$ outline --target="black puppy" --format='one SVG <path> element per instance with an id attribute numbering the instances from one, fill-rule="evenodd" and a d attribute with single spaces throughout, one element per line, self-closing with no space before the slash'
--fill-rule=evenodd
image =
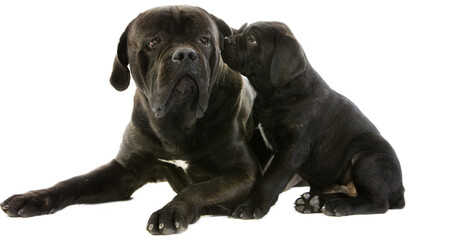
<path id="1" fill-rule="evenodd" d="M 133 192 L 148 182 L 167 181 L 178 195 L 150 217 L 146 229 L 153 234 L 168 234 L 182 232 L 202 214 L 221 214 L 230 215 L 236 206 L 247 199 L 256 177 L 261 172 L 248 142 L 253 132 L 251 113 L 253 98 L 252 92 L 246 87 L 240 74 L 229 69 L 222 61 L 220 51 L 225 37 L 231 34 L 230 28 L 221 20 L 199 8 L 187 6 L 170 6 L 152 9 L 141 14 L 130 23 L 120 38 L 110 81 L 114 88 L 122 92 L 128 87 L 130 80 L 130 68 L 137 87 L 132 118 L 126 130 L 119 153 L 113 161 L 89 173 L 59 183 L 52 187 L 10 197 L 1 204 L 2 209 L 11 217 L 28 217 L 51 213 L 73 204 L 92 203 L 129 199 Z"/>
<path id="2" fill-rule="evenodd" d="M 405 204 L 401 170 L 397 156 L 391 146 L 380 134 L 376 128 L 361 112 L 356 106 L 345 97 L 332 90 L 309 64 L 303 50 L 287 26 L 278 22 L 258 22 L 248 26 L 244 25 L 237 33 L 225 40 L 225 49 L 222 53 L 223 58 L 230 67 L 246 76 L 257 92 L 253 110 L 255 120 L 274 153 L 274 159 L 262 178 L 255 186 L 250 199 L 236 209 L 233 216 L 246 219 L 263 217 L 277 200 L 278 196 L 288 184 L 293 185 L 297 183 L 294 179 L 306 179 L 312 190 L 296 200 L 296 209 L 302 213 L 321 212 L 331 216 L 342 216 L 354 214 L 383 213 L 392 208 L 403 208 Z"/>

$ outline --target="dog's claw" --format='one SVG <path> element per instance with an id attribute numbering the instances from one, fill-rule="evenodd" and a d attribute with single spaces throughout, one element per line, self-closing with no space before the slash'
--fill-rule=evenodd
<path id="1" fill-rule="evenodd" d="M 22 216 L 24 213 L 24 209 L 20 209 L 17 214 L 20 216 Z"/>
<path id="2" fill-rule="evenodd" d="M 172 234 L 181 233 L 187 230 L 189 223 L 193 223 L 197 221 L 198 215 L 194 215 L 190 213 L 190 217 L 185 218 L 185 214 L 192 210 L 185 207 L 187 206 L 171 202 L 160 210 L 157 211 L 152 214 L 148 222 L 148 226 L 147 230 L 154 235 L 167 235 Z"/>

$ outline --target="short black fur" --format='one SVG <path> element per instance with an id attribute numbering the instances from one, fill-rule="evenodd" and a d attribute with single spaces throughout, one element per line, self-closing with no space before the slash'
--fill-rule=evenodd
<path id="1" fill-rule="evenodd" d="M 279 195 L 292 179 L 304 179 L 311 186 L 311 195 L 305 194 L 296 201 L 296 210 L 303 212 L 323 212 L 327 215 L 340 216 L 359 214 L 383 213 L 392 208 L 403 208 L 405 204 L 401 168 L 397 157 L 393 149 L 376 128 L 350 100 L 331 89 L 310 65 L 301 47 L 290 30 L 285 24 L 277 22 L 257 22 L 241 29 L 225 40 L 225 49 L 222 53 L 223 58 L 230 67 L 246 76 L 257 92 L 257 96 L 254 103 L 254 120 L 273 150 L 274 158 L 263 176 L 255 186 L 249 200 L 238 206 L 233 215 L 238 218 L 262 218 L 277 200 Z"/>

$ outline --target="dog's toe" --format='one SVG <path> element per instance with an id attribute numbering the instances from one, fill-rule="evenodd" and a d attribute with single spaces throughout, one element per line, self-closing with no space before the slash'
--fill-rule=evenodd
<path id="1" fill-rule="evenodd" d="M 54 205 L 52 200 L 50 196 L 46 190 L 40 190 L 36 191 L 31 191 L 24 194 L 14 195 L 9 198 L 0 204 L 1 209 L 10 217 L 29 217 L 46 214 L 50 214 L 55 212 Z"/>
<path id="2" fill-rule="evenodd" d="M 249 206 L 241 206 L 236 209 L 232 215 L 233 218 L 244 219 L 244 220 L 249 219 L 254 219 L 254 208 L 253 208 Z"/>
<path id="3" fill-rule="evenodd" d="M 350 215 L 349 212 L 349 206 L 347 205 L 345 200 L 341 199 L 336 199 L 328 202 L 323 206 L 322 211 L 325 215 L 330 216 L 338 216 L 336 217 Z"/>
<path id="4" fill-rule="evenodd" d="M 169 204 L 160 210 L 152 214 L 147 224 L 147 231 L 154 235 L 166 235 L 179 233 L 183 232 L 188 228 L 188 224 L 191 223 L 192 218 L 194 222 L 198 220 L 191 214 L 188 215 L 188 209 L 184 206 L 176 204 Z"/>
<path id="5" fill-rule="evenodd" d="M 245 220 L 248 219 L 260 219 L 264 217 L 268 212 L 270 210 L 270 206 L 266 205 L 262 202 L 254 199 L 250 199 L 244 203 L 237 206 L 232 215 L 232 217 Z"/>

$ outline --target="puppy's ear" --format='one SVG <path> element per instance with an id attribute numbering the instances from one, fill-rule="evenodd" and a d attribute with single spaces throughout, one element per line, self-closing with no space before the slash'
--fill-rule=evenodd
<path id="1" fill-rule="evenodd" d="M 240 28 L 238 31 L 238 33 L 243 32 L 245 28 L 246 28 L 248 24 L 246 23 L 244 23 Z"/>
<path id="2" fill-rule="evenodd" d="M 227 37 L 231 36 L 232 34 L 231 28 L 222 20 L 211 14 L 210 15 L 215 22 L 217 26 L 219 33 L 220 36 L 219 41 L 220 41 L 219 46 L 222 51 L 224 47 L 224 39 Z"/>
<path id="3" fill-rule="evenodd" d="M 291 81 L 294 77 L 301 73 L 305 70 L 307 63 L 306 58 L 302 49 L 299 43 L 292 35 L 286 35 L 279 38 L 276 43 L 275 50 L 272 61 L 270 71 L 270 76 L 271 82 L 275 87 L 279 87 L 284 85 Z"/>
<path id="4" fill-rule="evenodd" d="M 131 25 L 130 23 L 121 36 L 118 44 L 116 57 L 115 57 L 112 71 L 110 79 L 111 84 L 115 89 L 119 91 L 123 91 L 127 89 L 130 83 L 130 72 L 128 68 L 129 63 L 127 49 L 127 39 L 128 33 Z"/>
<path id="5" fill-rule="evenodd" d="M 246 23 L 244 23 L 238 30 L 233 28 L 231 28 L 232 34 L 235 35 L 242 32 L 246 27 L 248 24 Z"/>

